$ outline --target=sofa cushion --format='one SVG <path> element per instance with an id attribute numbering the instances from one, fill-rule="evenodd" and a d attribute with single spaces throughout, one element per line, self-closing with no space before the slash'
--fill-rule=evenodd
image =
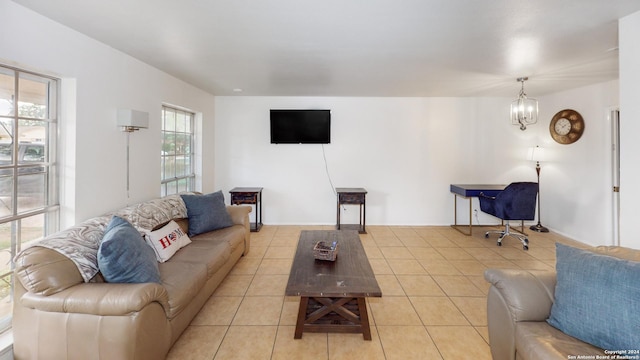
<path id="1" fill-rule="evenodd" d="M 231 226 L 233 222 L 227 211 L 224 201 L 224 197 L 221 190 L 213 193 L 204 195 L 197 195 L 185 194 L 181 195 L 186 206 L 189 223 L 189 228 L 188 235 L 193 236 L 210 231 Z"/>
<path id="2" fill-rule="evenodd" d="M 244 227 L 240 225 L 233 225 L 233 226 L 218 230 L 214 232 L 209 232 L 198 235 L 191 239 L 195 242 L 201 242 L 199 241 L 208 242 L 223 242 L 230 246 L 230 251 L 233 252 L 241 245 L 244 244 Z"/>
<path id="3" fill-rule="evenodd" d="M 164 262 L 168 260 L 180 249 L 191 243 L 191 241 L 187 235 L 173 219 L 163 227 L 157 230 L 147 232 L 147 236 L 144 237 L 155 253 L 156 257 L 159 262 Z"/>
<path id="4" fill-rule="evenodd" d="M 567 359 L 569 355 L 583 355 L 587 358 L 595 358 L 596 355 L 604 356 L 604 350 L 598 348 L 568 335 L 551 326 L 545 322 L 532 321 L 530 322 L 518 322 L 515 331 L 515 341 L 518 357 L 527 360 L 552 359 Z"/>
<path id="5" fill-rule="evenodd" d="M 172 319 L 183 311 L 199 293 L 206 283 L 207 277 L 207 268 L 205 264 L 197 263 L 178 262 L 173 260 L 159 264 L 159 268 L 161 276 L 161 283 L 165 288 L 168 294 L 169 310 L 167 313 L 167 318 Z"/>
<path id="6" fill-rule="evenodd" d="M 610 350 L 635 349 L 640 343 L 640 325 L 637 321 L 637 315 L 640 311 L 640 263 L 621 259 L 563 245 L 557 244 L 556 266 L 557 278 L 554 301 L 548 323 L 565 333 L 601 348 Z"/>
<path id="7" fill-rule="evenodd" d="M 160 276 L 155 255 L 152 249 L 146 244 L 141 235 L 130 223 L 119 217 L 113 216 L 105 231 L 103 239 L 98 250 L 98 266 L 106 282 L 123 283 L 135 283 L 160 282 Z"/>
<path id="8" fill-rule="evenodd" d="M 206 264 L 207 269 L 207 279 L 212 277 L 231 257 L 231 253 L 229 245 L 225 242 L 198 241 L 194 240 L 189 246 L 184 248 L 172 257 L 171 262 L 180 262 Z"/>

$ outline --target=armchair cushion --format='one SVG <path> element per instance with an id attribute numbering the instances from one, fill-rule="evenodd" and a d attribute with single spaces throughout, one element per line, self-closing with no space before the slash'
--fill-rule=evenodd
<path id="1" fill-rule="evenodd" d="M 557 243 L 556 248 L 557 253 L 556 258 L 557 282 L 555 292 L 555 298 L 548 321 L 549 324 L 567 334 L 603 349 L 615 350 L 624 349 L 636 349 L 640 341 L 640 325 L 637 321 L 637 315 L 640 310 L 640 263 L 621 259 L 563 245 Z"/>

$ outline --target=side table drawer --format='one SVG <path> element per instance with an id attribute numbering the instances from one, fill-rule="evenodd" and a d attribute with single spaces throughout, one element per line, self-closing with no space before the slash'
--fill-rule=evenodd
<path id="1" fill-rule="evenodd" d="M 364 204 L 365 202 L 365 194 L 363 193 L 340 193 L 339 196 L 339 203 L 342 204 Z"/>
<path id="2" fill-rule="evenodd" d="M 233 193 L 231 196 L 231 203 L 235 205 L 242 204 L 256 204 L 257 202 L 257 194 L 255 193 Z"/>

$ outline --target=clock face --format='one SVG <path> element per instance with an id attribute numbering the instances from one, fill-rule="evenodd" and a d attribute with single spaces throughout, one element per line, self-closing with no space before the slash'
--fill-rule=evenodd
<path id="1" fill-rule="evenodd" d="M 585 127 L 583 117 L 577 112 L 570 109 L 566 109 L 557 113 L 551 120 L 549 128 L 552 138 L 557 142 L 561 144 L 570 144 L 575 142 L 582 136 Z"/>
<path id="2" fill-rule="evenodd" d="M 560 135 L 568 135 L 571 130 L 571 123 L 568 119 L 564 118 L 560 118 L 556 123 L 554 128 L 556 133 Z"/>

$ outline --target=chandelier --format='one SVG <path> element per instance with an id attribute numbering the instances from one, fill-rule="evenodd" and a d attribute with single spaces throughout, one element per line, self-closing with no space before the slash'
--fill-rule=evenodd
<path id="1" fill-rule="evenodd" d="M 524 91 L 524 82 L 528 80 L 528 77 L 521 77 L 516 80 L 522 84 L 522 86 L 518 98 L 511 103 L 511 123 L 514 125 L 519 125 L 522 131 L 526 130 L 527 125 L 536 124 L 538 117 L 538 103 L 536 99 L 528 98 Z"/>

